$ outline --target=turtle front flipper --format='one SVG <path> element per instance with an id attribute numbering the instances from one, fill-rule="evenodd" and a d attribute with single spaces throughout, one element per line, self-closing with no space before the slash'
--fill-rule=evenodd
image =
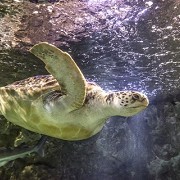
<path id="1" fill-rule="evenodd" d="M 43 42 L 33 46 L 30 50 L 31 54 L 32 53 L 43 61 L 46 65 L 47 66 L 45 66 L 49 73 L 53 75 L 56 79 L 61 87 L 62 92 L 66 95 L 63 101 L 63 105 L 65 102 L 65 106 L 68 107 L 68 111 L 72 111 L 82 106 L 84 102 L 86 91 L 85 86 L 86 82 L 84 77 L 80 70 L 74 61 L 68 53 L 64 52 L 53 45 Z"/>

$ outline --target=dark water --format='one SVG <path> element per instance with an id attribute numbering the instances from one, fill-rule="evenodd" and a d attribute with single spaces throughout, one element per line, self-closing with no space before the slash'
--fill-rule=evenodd
<path id="1" fill-rule="evenodd" d="M 65 48 L 73 57 L 83 72 L 87 80 L 96 82 L 106 90 L 135 90 L 145 92 L 152 102 L 157 99 L 161 99 L 170 95 L 173 97 L 180 92 L 180 5 L 178 1 L 147 1 L 126 2 L 121 8 L 114 3 L 111 10 L 107 9 L 101 10 L 101 16 L 109 17 L 106 21 L 106 28 L 94 31 L 90 36 L 85 38 L 79 43 L 73 43 L 69 48 Z M 164 160 L 168 160 L 179 152 L 180 139 L 178 134 L 179 124 L 179 117 L 171 106 L 167 107 L 158 102 L 157 107 L 151 106 L 144 112 L 135 117 L 126 119 L 117 117 L 112 120 L 107 122 L 99 138 L 78 144 L 74 143 L 63 142 L 61 159 L 62 167 L 59 163 L 59 171 L 62 170 L 62 176 L 65 179 L 82 178 L 86 178 L 89 174 L 90 179 L 96 179 L 115 180 L 119 178 L 141 180 L 158 178 L 154 175 L 153 177 L 149 175 L 148 165 L 158 156 Z M 45 74 L 47 73 L 42 62 L 25 52 L 20 53 L 16 51 L 4 51 L 0 57 L 0 84 L 4 85 L 20 79 L 39 74 Z M 164 172 L 172 180 L 180 177 L 167 173 L 170 171 L 162 169 L 156 163 L 154 170 L 156 173 L 156 168 Z M 98 6 L 99 1 L 89 0 L 88 8 L 92 9 Z M 126 11 L 126 17 L 118 16 L 117 11 Z M 100 1 L 103 3 L 108 3 L 108 1 Z M 79 164 L 73 162 L 74 158 Z M 166 175 L 161 178 L 166 180 Z M 166 150 L 165 147 L 174 150 Z M 173 118 L 174 124 L 170 122 Z M 170 153 L 164 156 L 163 153 Z M 81 174 L 78 169 L 82 170 Z M 111 1 L 112 4 L 116 1 Z M 177 172 L 171 171 L 175 174 Z"/>

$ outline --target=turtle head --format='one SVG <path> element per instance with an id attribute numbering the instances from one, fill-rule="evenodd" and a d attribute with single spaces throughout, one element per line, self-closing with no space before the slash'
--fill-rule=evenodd
<path id="1" fill-rule="evenodd" d="M 133 91 L 119 91 L 121 92 L 116 92 L 108 94 L 106 101 L 112 108 L 113 113 L 115 113 L 115 115 L 124 116 L 129 117 L 127 116 L 132 116 L 140 112 L 145 109 L 148 105 L 149 104 L 149 100 L 148 100 L 147 96 L 142 93 Z"/>

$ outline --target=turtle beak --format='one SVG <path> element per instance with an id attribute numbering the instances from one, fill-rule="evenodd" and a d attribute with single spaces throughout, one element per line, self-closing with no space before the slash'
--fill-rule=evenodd
<path id="1" fill-rule="evenodd" d="M 141 101 L 142 105 L 146 107 L 149 105 L 149 101 L 147 97 L 144 97 Z"/>

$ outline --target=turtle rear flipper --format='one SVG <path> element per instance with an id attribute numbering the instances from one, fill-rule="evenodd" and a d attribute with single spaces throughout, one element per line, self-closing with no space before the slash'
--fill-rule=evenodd
<path id="1" fill-rule="evenodd" d="M 86 92 L 85 85 L 86 81 L 83 75 L 78 67 L 74 61 L 68 53 L 62 51 L 54 46 L 44 42 L 43 42 L 33 46 L 30 50 L 31 54 L 32 53 L 43 61 L 46 65 L 47 66 L 45 66 L 49 73 L 53 75 L 56 79 L 61 87 L 62 87 L 62 92 L 67 95 L 66 96 L 63 101 L 68 108 L 69 112 L 70 111 L 77 109 L 83 105 L 85 98 Z"/>

